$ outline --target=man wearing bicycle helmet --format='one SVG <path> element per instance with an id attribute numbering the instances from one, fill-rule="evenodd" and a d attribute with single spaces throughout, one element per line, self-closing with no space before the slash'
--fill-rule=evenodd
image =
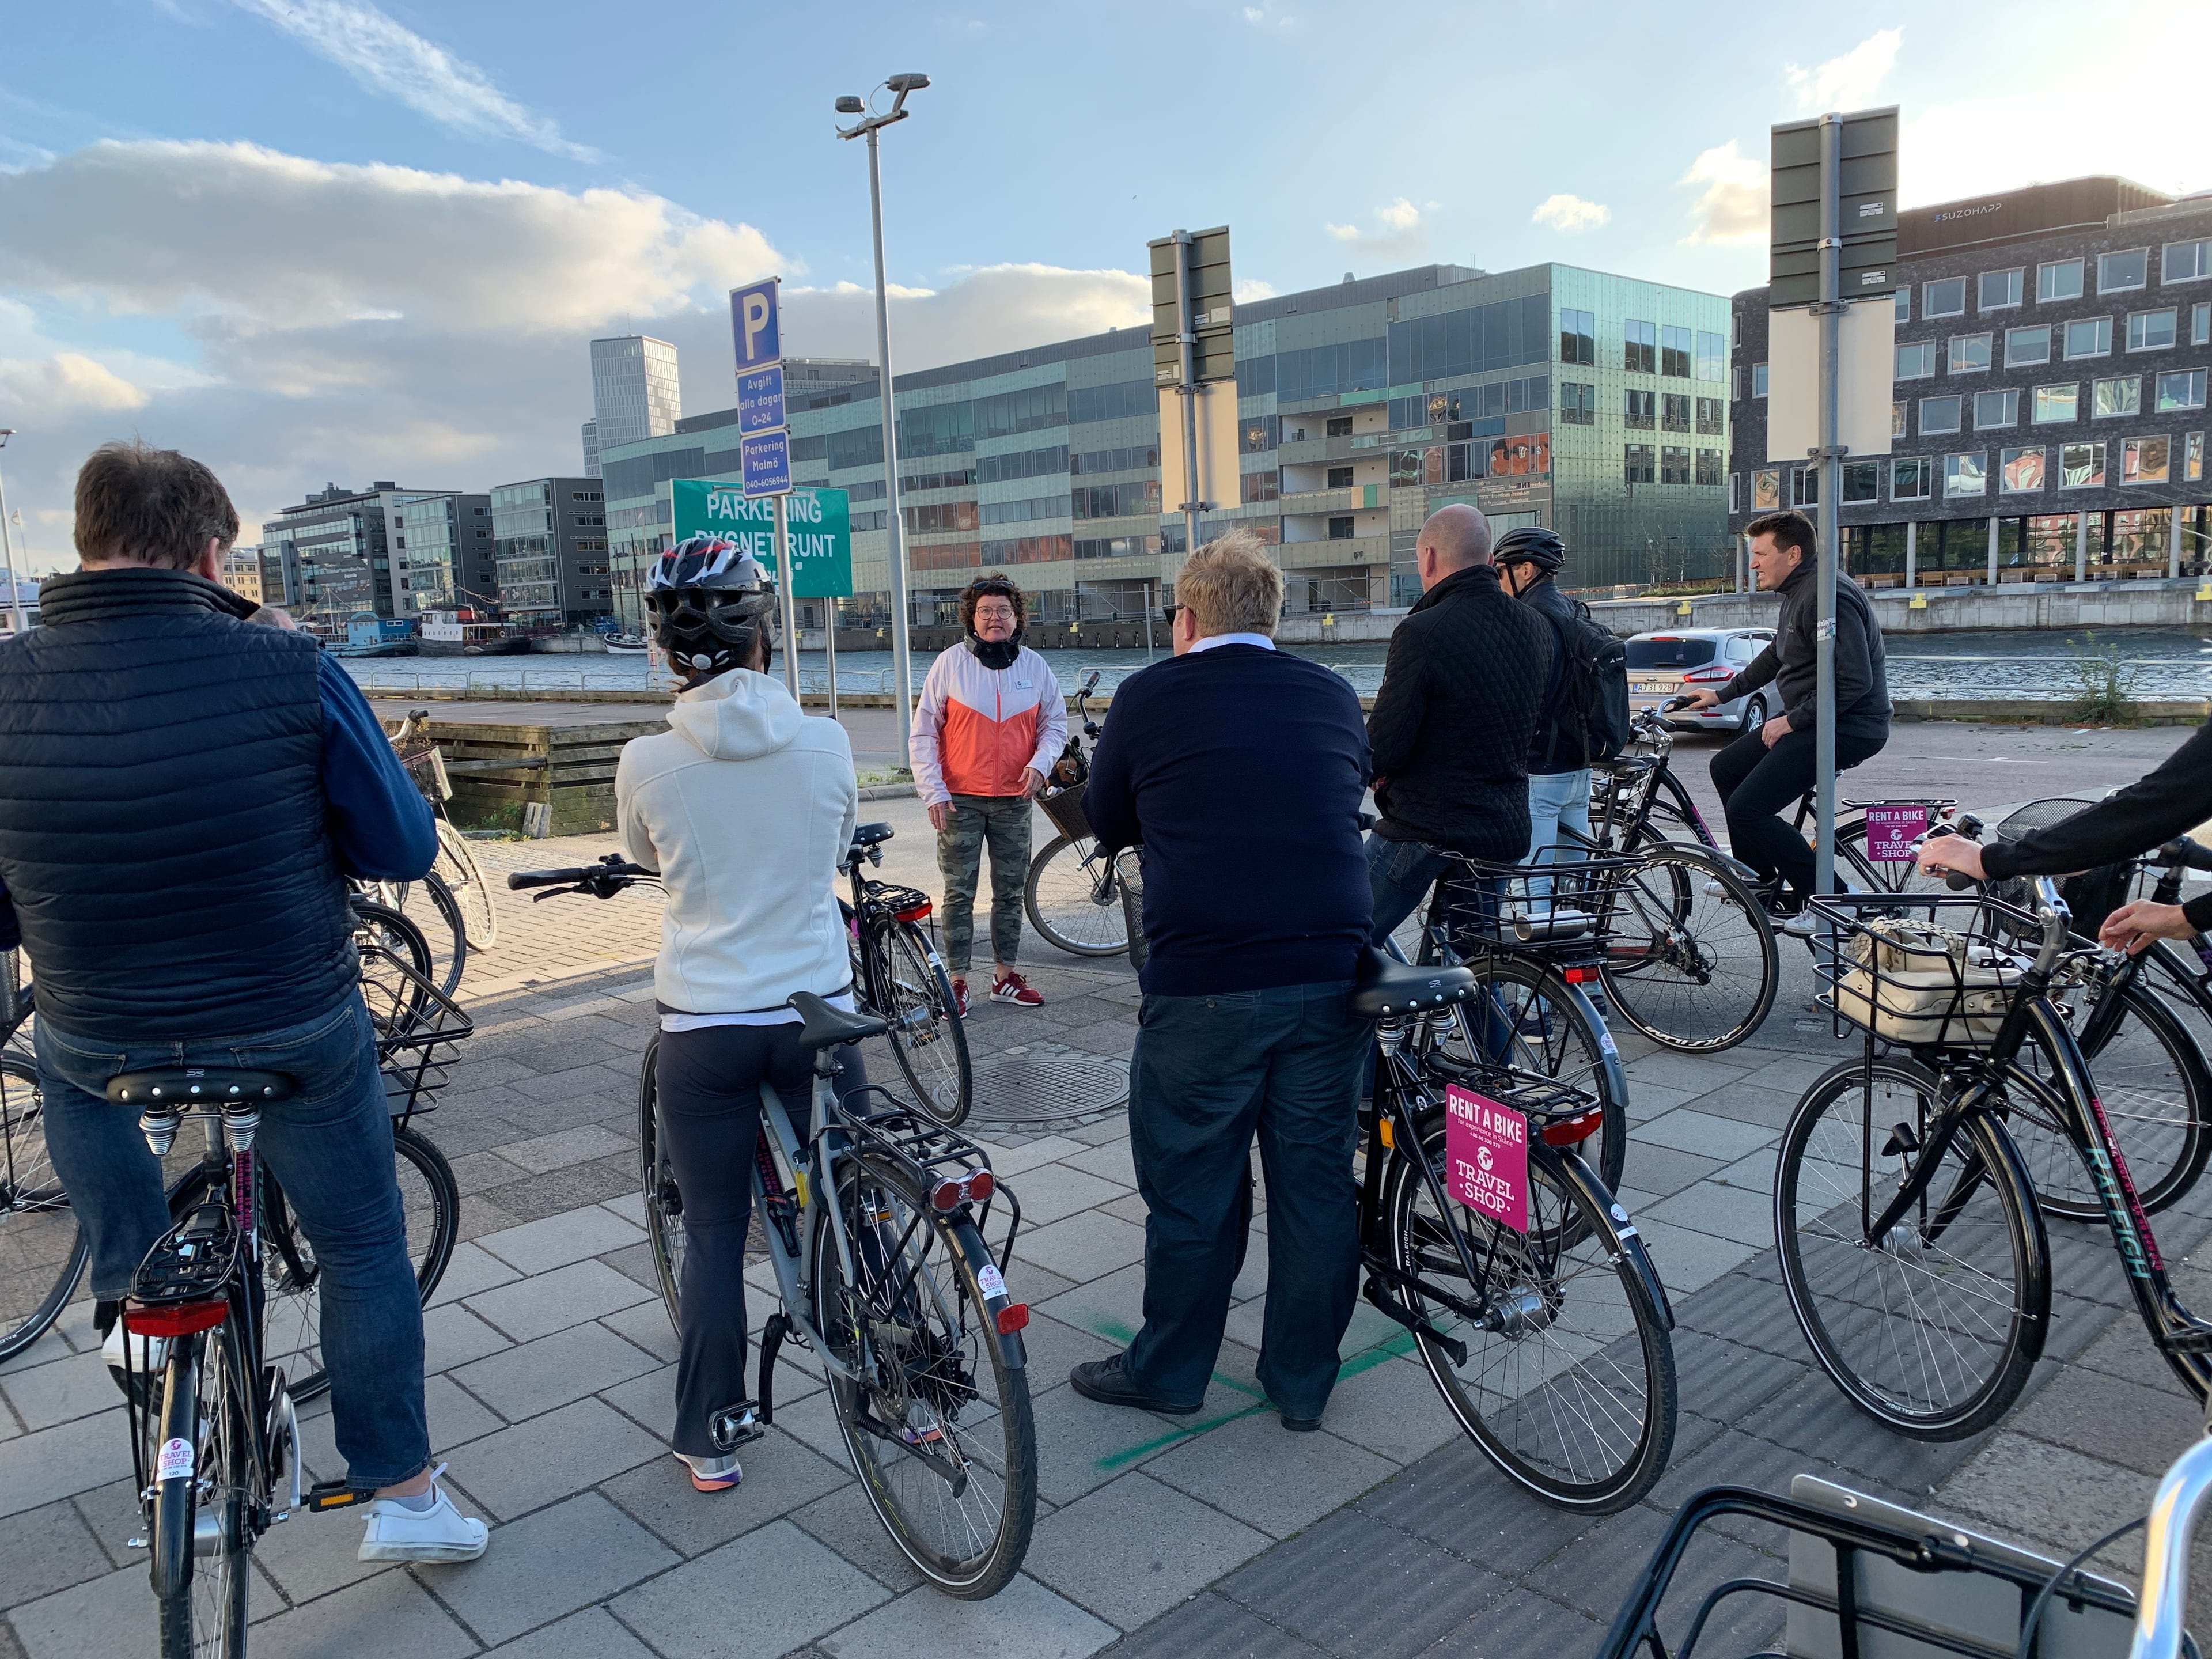
<path id="1" fill-rule="evenodd" d="M 751 1218 L 753 1146 L 760 1133 L 761 1083 L 769 1084 L 804 1133 L 814 1075 L 789 996 L 805 990 L 849 1010 L 853 975 L 836 880 L 860 814 L 851 742 L 837 721 L 808 717 L 769 669 L 775 596 L 759 565 L 732 540 L 701 534 L 676 544 L 647 574 L 645 599 L 655 643 L 684 681 L 665 732 L 629 741 L 615 771 L 615 817 L 629 860 L 659 872 L 668 894 L 652 980 L 661 1031 L 653 1085 L 684 1206 L 684 1243 L 673 1446 L 700 1492 L 727 1492 L 744 1478 L 737 1459 L 714 1444 L 709 1419 L 745 1399 L 745 1233 Z M 841 1087 L 860 1082 L 859 1055 L 851 1054 Z"/>
<path id="2" fill-rule="evenodd" d="M 1561 717 L 1565 675 L 1571 672 L 1568 630 L 1582 623 L 1583 614 L 1554 580 L 1565 561 L 1565 544 L 1553 530 L 1525 526 L 1507 532 L 1493 546 L 1492 557 L 1505 590 L 1547 619 L 1559 648 L 1554 654 L 1551 680 L 1539 708 L 1527 765 L 1531 836 L 1526 863 L 1575 855 L 1563 848 L 1562 830 L 1588 837 L 1591 775 L 1582 733 L 1569 730 Z M 1530 883 L 1530 894 L 1550 891 L 1547 878 Z"/>

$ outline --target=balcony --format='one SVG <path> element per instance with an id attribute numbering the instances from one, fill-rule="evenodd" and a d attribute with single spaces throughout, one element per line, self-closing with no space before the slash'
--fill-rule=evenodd
<path id="1" fill-rule="evenodd" d="M 1352 434 L 1328 438 L 1318 436 L 1314 427 L 1308 427 L 1309 438 L 1303 441 L 1284 439 L 1279 442 L 1278 454 L 1280 463 L 1285 465 L 1315 464 L 1328 460 L 1340 460 L 1351 459 L 1356 449 L 1370 447 Z M 1386 434 L 1365 435 L 1387 437 Z"/>
<path id="2" fill-rule="evenodd" d="M 1390 538 L 1386 532 L 1365 537 L 1282 542 L 1275 549 L 1280 564 L 1286 571 L 1352 565 L 1388 565 L 1390 560 Z"/>
<path id="3" fill-rule="evenodd" d="M 1381 484 L 1287 493 L 1278 497 L 1277 508 L 1285 516 L 1310 515 L 1337 515 L 1358 511 L 1382 509 L 1389 506 L 1389 486 Z"/>

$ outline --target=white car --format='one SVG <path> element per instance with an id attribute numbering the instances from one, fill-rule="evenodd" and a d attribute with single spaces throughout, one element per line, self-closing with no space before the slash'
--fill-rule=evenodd
<path id="1" fill-rule="evenodd" d="M 1691 628 L 1640 634 L 1626 641 L 1626 662 L 1632 709 L 1651 707 L 1705 687 L 1719 688 L 1747 665 L 1774 637 L 1771 629 L 1723 629 Z M 1667 717 L 1670 724 L 1685 730 L 1757 731 L 1778 705 L 1771 684 L 1748 696 L 1711 709 L 1676 711 Z"/>

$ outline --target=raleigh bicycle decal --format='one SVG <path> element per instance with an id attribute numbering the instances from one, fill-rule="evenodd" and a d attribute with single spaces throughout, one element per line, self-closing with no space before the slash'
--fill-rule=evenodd
<path id="1" fill-rule="evenodd" d="M 190 1443 L 181 1438 L 172 1438 L 164 1442 L 159 1450 L 156 1465 L 156 1482 L 187 1478 L 193 1473 L 195 1462 L 193 1448 Z"/>
<path id="2" fill-rule="evenodd" d="M 1448 1194 L 1455 1200 L 1522 1234 L 1528 1230 L 1528 1119 L 1522 1113 L 1455 1084 L 1446 1087 L 1446 1170 Z"/>
<path id="3" fill-rule="evenodd" d="M 987 1264 L 977 1273 L 979 1287 L 987 1297 L 1006 1294 L 1006 1285 L 1000 1271 L 994 1265 Z"/>

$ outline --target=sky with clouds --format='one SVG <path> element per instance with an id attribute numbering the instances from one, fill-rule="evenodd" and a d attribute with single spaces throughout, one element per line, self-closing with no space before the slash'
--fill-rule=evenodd
<path id="1" fill-rule="evenodd" d="M 661 3 L 619 9 L 560 0 L 80 0 L 9 11 L 0 29 L 0 426 L 18 428 L 0 463 L 32 569 L 68 564 L 74 470 L 98 441 L 135 434 L 206 459 L 228 483 L 249 526 L 327 481 L 470 489 L 579 466 L 591 336 L 639 330 L 679 344 L 687 410 L 732 402 L 725 291 L 763 273 L 787 278 L 786 349 L 817 356 L 873 356 L 865 155 L 834 137 L 833 99 L 908 69 L 933 77 L 884 144 L 895 355 L 903 369 L 1145 320 L 1144 242 L 1176 228 L 1231 223 L 1241 292 L 1280 292 L 1437 259 L 1499 270 L 1553 258 L 1726 293 L 1765 280 L 1766 126 L 1824 110 L 1899 103 L 1907 204 L 2106 170 L 2173 191 L 2212 188 L 2212 156 L 2191 100 L 2148 81 L 2140 30 L 2081 27 L 2080 7 L 2029 0 L 1853 12 L 1720 3 L 1687 12 L 1629 4 L 1131 1 L 1121 6 Z M 2212 51 L 2212 7 L 2159 10 L 2154 62 L 2202 63 Z"/>

